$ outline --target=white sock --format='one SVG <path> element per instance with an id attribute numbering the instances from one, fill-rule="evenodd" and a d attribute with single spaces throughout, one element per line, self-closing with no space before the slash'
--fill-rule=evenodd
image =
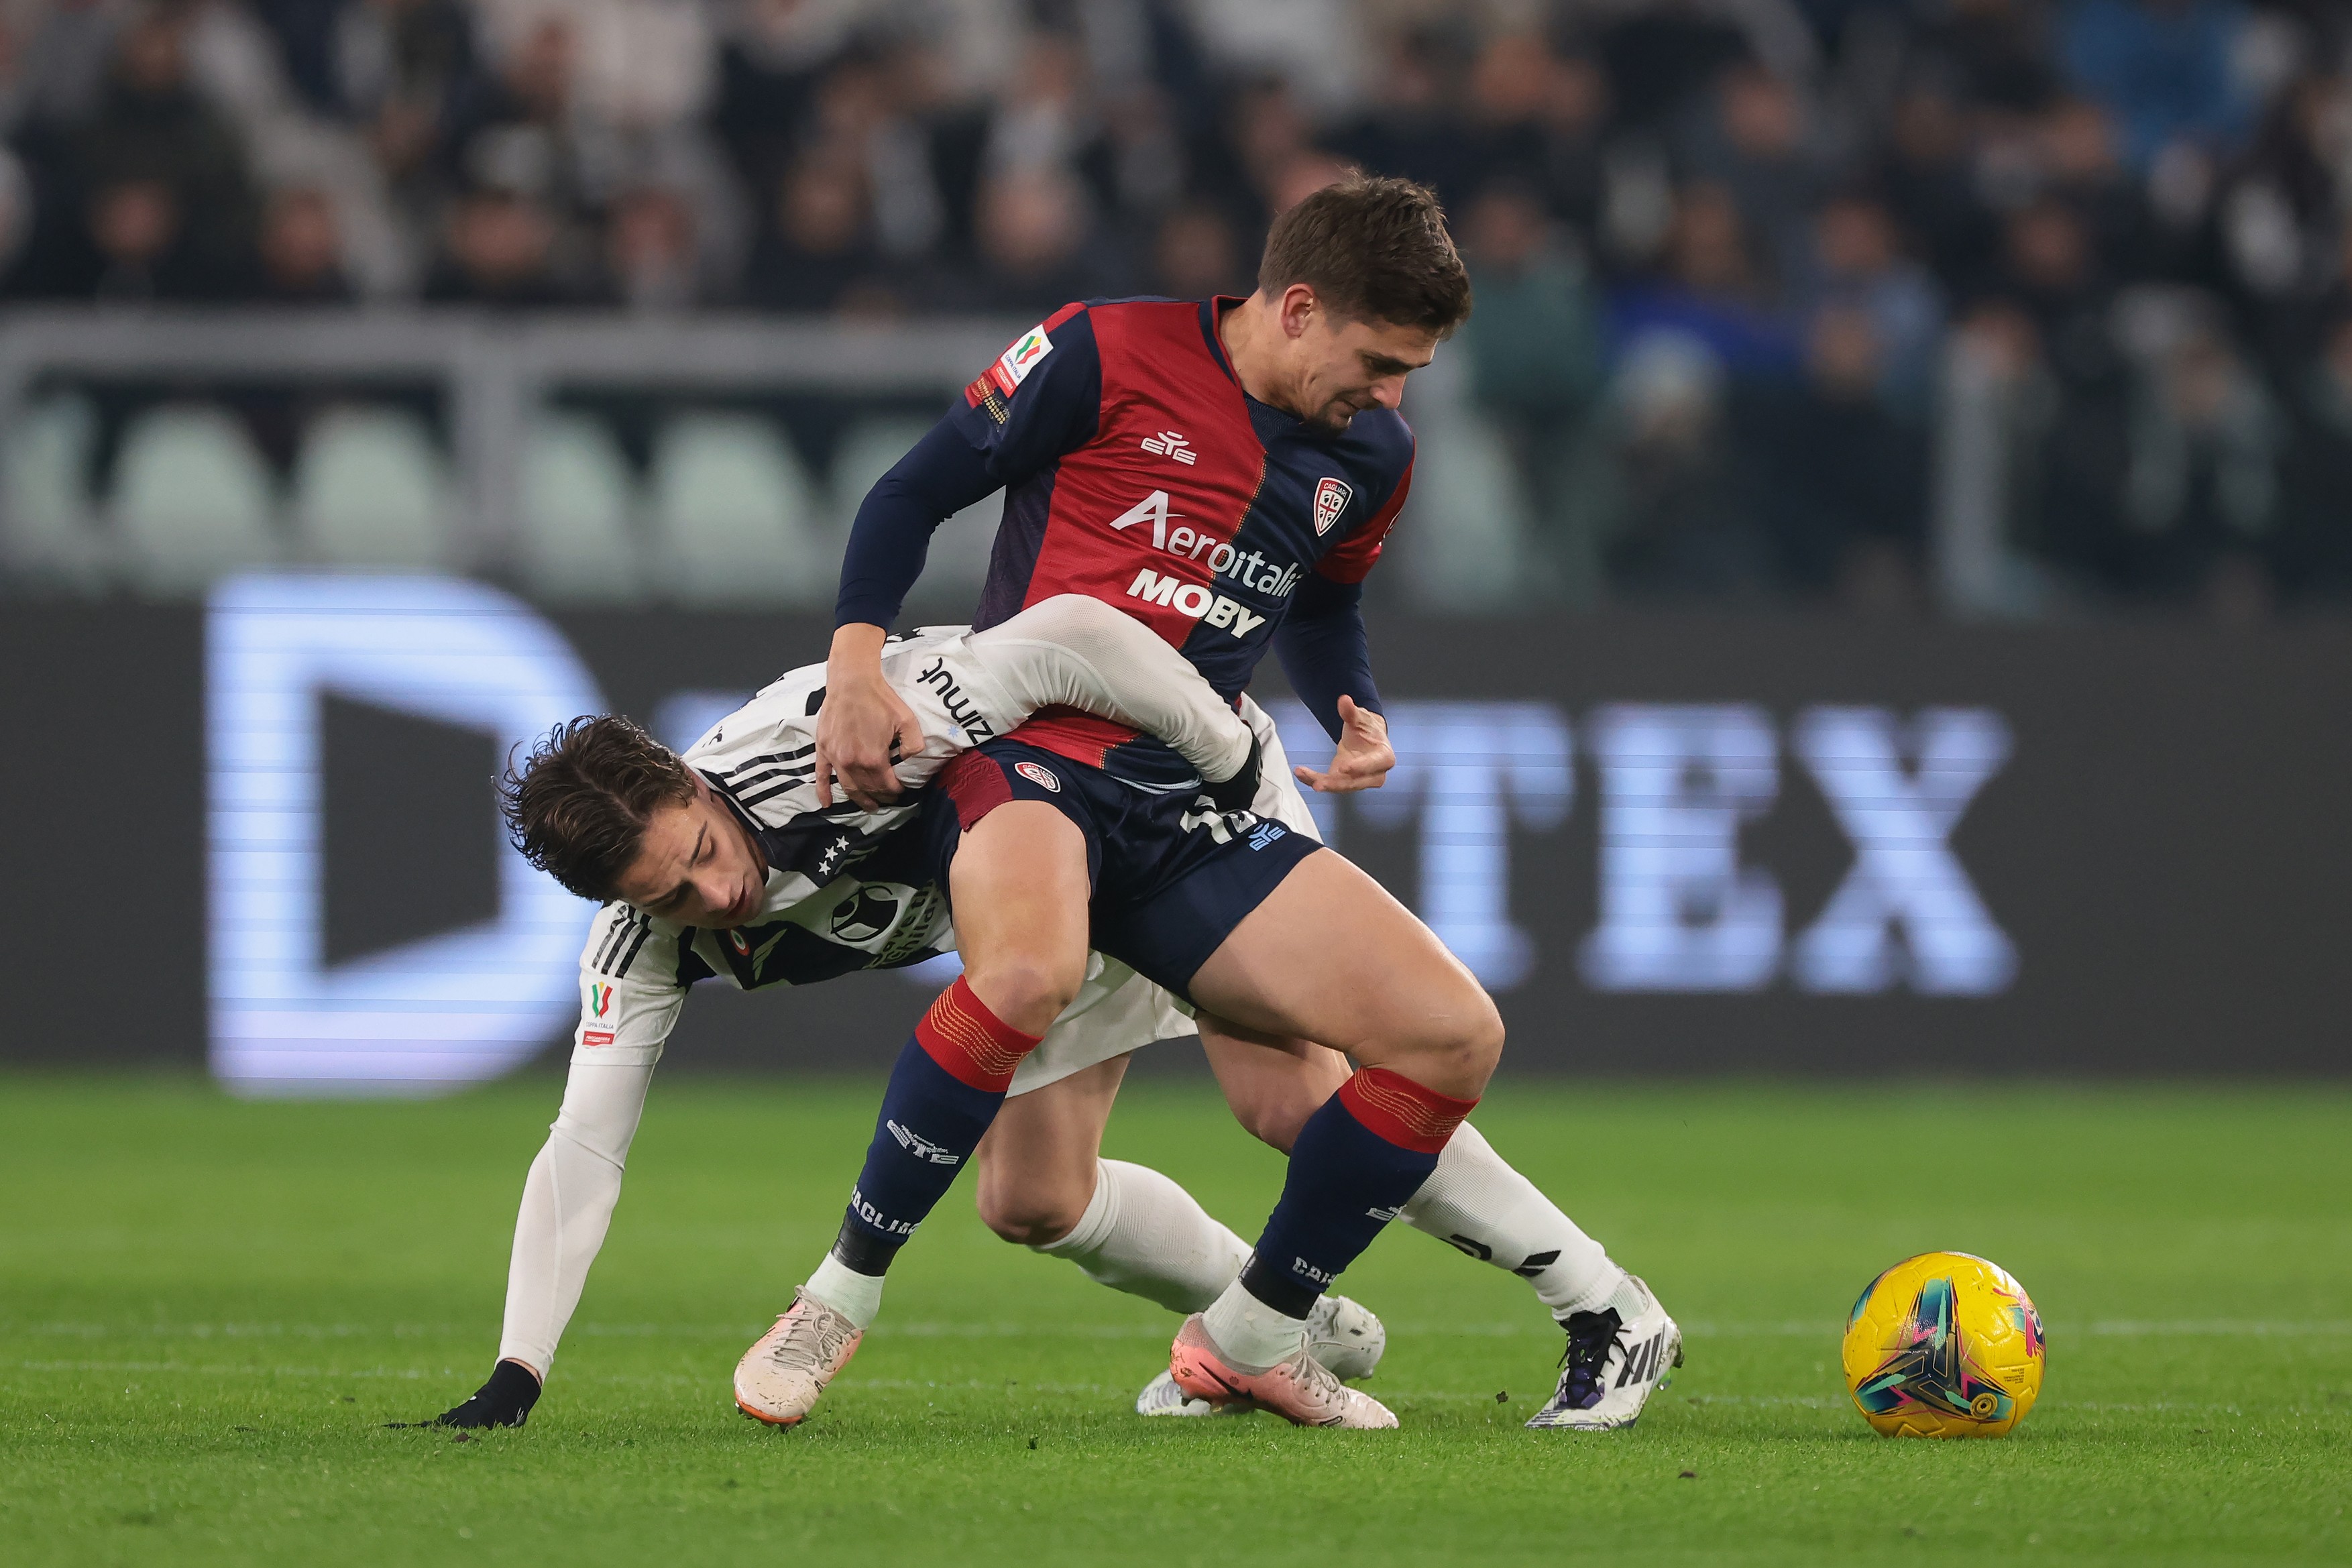
<path id="1" fill-rule="evenodd" d="M 1211 1215 L 1176 1182 L 1155 1170 L 1124 1161 L 1099 1160 L 1094 1193 L 1077 1225 L 1063 1238 L 1032 1250 L 1069 1259 L 1095 1282 L 1150 1300 L 1181 1314 L 1202 1310 L 1235 1279 L 1251 1252 L 1247 1243 Z"/>
<path id="2" fill-rule="evenodd" d="M 1431 1177 L 1401 1212 L 1406 1222 L 1472 1256 L 1525 1278 L 1555 1317 L 1614 1306 L 1628 1320 L 1646 1303 L 1646 1296 L 1594 1241 L 1525 1177 L 1504 1161 L 1475 1127 L 1465 1122 L 1456 1129 Z"/>
<path id="3" fill-rule="evenodd" d="M 1203 1312 L 1203 1326 L 1215 1346 L 1235 1363 L 1235 1370 L 1253 1373 L 1265 1370 L 1297 1355 L 1303 1347 L 1307 1321 L 1280 1314 L 1248 1292 L 1236 1278 Z"/>
<path id="4" fill-rule="evenodd" d="M 870 1326 L 877 1315 L 886 1277 L 863 1274 L 847 1268 L 829 1252 L 802 1289 L 802 1293 L 845 1315 L 862 1330 Z"/>

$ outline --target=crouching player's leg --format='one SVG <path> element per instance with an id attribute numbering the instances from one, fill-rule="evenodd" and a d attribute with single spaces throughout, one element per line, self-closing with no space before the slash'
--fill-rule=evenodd
<path id="1" fill-rule="evenodd" d="M 996 1117 L 1018 1067 L 1081 989 L 1087 971 L 1092 855 L 1087 837 L 1068 816 L 1034 802 L 991 800 L 985 820 L 960 821 L 963 802 L 945 803 L 936 794 L 926 806 L 958 825 L 948 877 L 966 973 L 934 1002 L 902 1050 L 888 1081 L 875 1132 L 835 1243 L 774 1327 L 745 1353 L 735 1374 L 736 1402 L 744 1414 L 772 1425 L 797 1425 L 853 1354 L 879 1310 L 884 1279 L 898 1250 L 942 1197 Z"/>
<path id="2" fill-rule="evenodd" d="M 1123 1055 L 1064 1072 L 1054 1059 L 1062 1031 L 1072 1031 L 1080 1055 L 1102 1037 L 1139 1036 L 1113 1015 L 1165 994 L 1136 979 L 1093 1012 L 1062 1023 L 1016 1077 L 1012 1094 L 981 1147 L 977 1202 L 982 1218 L 1000 1237 L 1072 1262 L 1092 1280 L 1187 1315 L 1205 1310 L 1238 1275 L 1250 1247 L 1172 1179 L 1147 1166 L 1099 1157 L 1100 1142 L 1128 1064 Z M 1342 1296 L 1326 1295 L 1308 1320 L 1308 1353 L 1337 1376 L 1349 1381 L 1372 1374 L 1385 1345 L 1385 1331 L 1373 1314 Z M 1136 1404 L 1140 1415 L 1207 1415 L 1222 1407 L 1184 1394 L 1164 1369 L 1146 1385 Z M 1191 1026 L 1171 1011 L 1160 1029 L 1142 1026 L 1141 1039 L 1190 1031 Z M 1040 1086 L 1028 1089 L 1023 1081 L 1042 1067 Z"/>
<path id="3" fill-rule="evenodd" d="M 1406 1223 L 1464 1253 L 1525 1279 L 1567 1335 L 1555 1394 L 1528 1424 L 1532 1427 L 1601 1431 L 1632 1426 L 1651 1394 L 1664 1389 L 1682 1358 L 1681 1331 L 1643 1282 L 1612 1261 L 1606 1250 L 1496 1152 L 1475 1127 L 1465 1121 L 1446 1144 L 1431 1176 L 1399 1215 Z M 1310 1116 L 1347 1081 L 1350 1069 L 1339 1054 L 1305 1041 L 1265 1037 L 1203 1015 L 1199 1021 L 1203 1047 L 1236 1119 L 1255 1137 L 1286 1152 Z"/>

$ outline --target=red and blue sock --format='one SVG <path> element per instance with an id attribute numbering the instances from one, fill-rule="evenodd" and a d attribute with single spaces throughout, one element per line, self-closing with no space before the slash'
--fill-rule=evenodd
<path id="1" fill-rule="evenodd" d="M 1339 1274 L 1360 1255 L 1429 1178 L 1445 1144 L 1477 1102 L 1442 1095 L 1389 1069 L 1361 1068 L 1307 1121 L 1294 1144 L 1283 1192 L 1240 1281 L 1252 1297 L 1287 1318 L 1304 1318 Z"/>
<path id="2" fill-rule="evenodd" d="M 922 1017 L 893 1068 L 871 1144 L 832 1254 L 855 1272 L 877 1277 L 886 1272 L 895 1254 L 946 1193 L 995 1118 L 1017 1066 L 1041 1040 L 1002 1023 L 960 976 Z"/>

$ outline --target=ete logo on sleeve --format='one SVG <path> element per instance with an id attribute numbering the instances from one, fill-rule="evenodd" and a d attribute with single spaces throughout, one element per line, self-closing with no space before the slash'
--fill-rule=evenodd
<path id="1" fill-rule="evenodd" d="M 1313 500 L 1313 516 L 1315 531 L 1318 537 L 1327 533 L 1339 521 L 1352 497 L 1351 488 L 1339 479 L 1326 476 L 1319 482 Z"/>

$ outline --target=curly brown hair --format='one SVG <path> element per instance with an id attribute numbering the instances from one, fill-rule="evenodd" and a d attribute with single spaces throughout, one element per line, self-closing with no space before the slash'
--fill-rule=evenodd
<path id="1" fill-rule="evenodd" d="M 517 767 L 511 758 L 497 787 L 501 812 L 511 844 L 529 862 L 579 896 L 602 900 L 615 897 L 614 885 L 638 853 L 645 827 L 654 811 L 666 805 L 685 805 L 696 796 L 694 778 L 678 755 L 625 716 L 578 717 L 548 731 Z"/>
<path id="2" fill-rule="evenodd" d="M 1306 282 L 1332 311 L 1348 319 L 1420 328 L 1445 337 L 1467 319 L 1471 310 L 1471 286 L 1434 192 L 1412 181 L 1355 173 L 1314 193 L 1278 216 L 1270 228 L 1258 275 L 1258 290 L 1271 300 L 1295 283 Z"/>

